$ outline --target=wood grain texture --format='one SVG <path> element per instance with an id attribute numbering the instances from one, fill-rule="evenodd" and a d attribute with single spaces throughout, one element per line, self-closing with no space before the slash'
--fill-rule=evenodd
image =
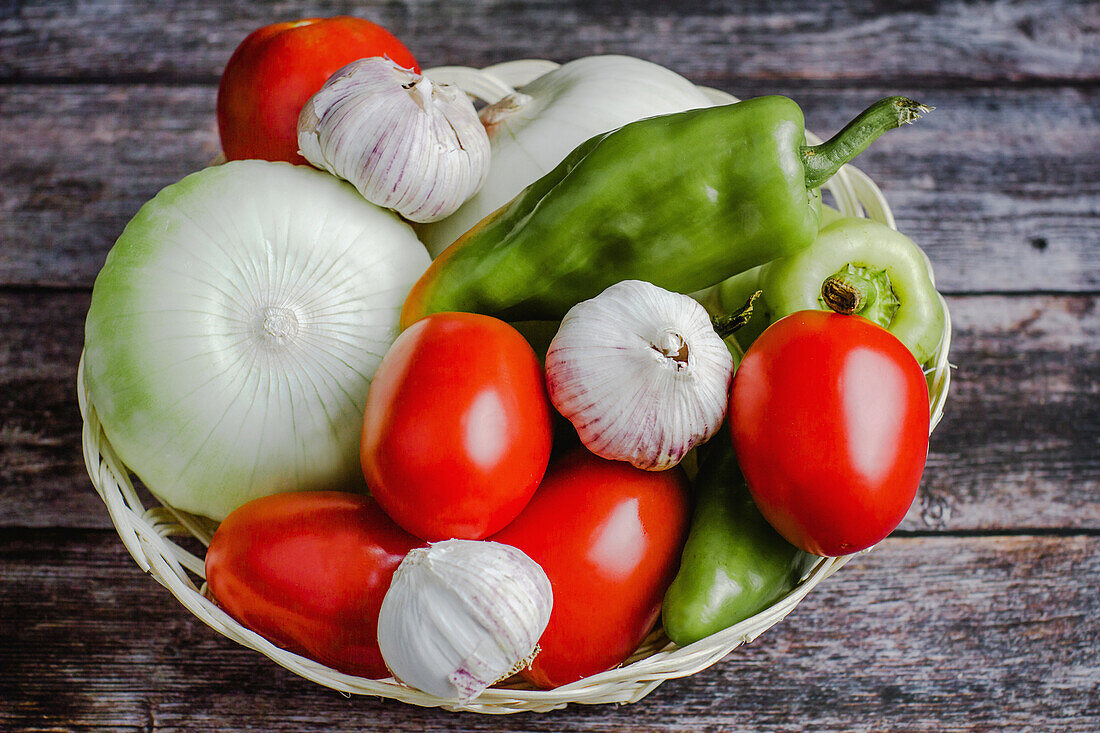
<path id="1" fill-rule="evenodd" d="M 948 299 L 954 328 L 950 360 L 959 366 L 954 372 L 944 419 L 931 438 L 930 454 L 918 500 L 902 525 L 903 529 L 1005 529 L 1013 527 L 1096 527 L 1097 499 L 1100 480 L 1100 299 L 1095 297 L 1047 298 L 970 297 Z"/>
<path id="2" fill-rule="evenodd" d="M 921 492 L 901 528 L 910 532 L 999 531 L 1023 528 L 1067 528 L 1100 529 L 1100 430 L 1100 299 L 1096 296 L 950 297 L 955 332 L 951 358 L 960 367 L 955 371 L 944 420 L 933 435 Z M 109 527 L 109 521 L 87 478 L 80 453 L 80 421 L 75 398 L 75 371 L 82 344 L 82 325 L 88 302 L 87 293 L 32 292 L 0 294 L 0 355 L 0 484 L 9 487 L 0 494 L 0 527 Z"/>
<path id="3" fill-rule="evenodd" d="M 896 88 L 819 89 L 791 82 L 727 85 L 727 90 L 744 97 L 768 93 L 786 93 L 803 104 L 809 128 L 830 135 L 859 110 L 877 98 L 897 92 L 914 95 L 939 107 L 924 120 L 884 136 L 857 162 L 882 187 L 903 230 L 924 247 L 934 262 L 940 288 L 948 292 L 1097 291 L 1100 287 L 1100 178 L 1100 90 L 1067 88 L 1032 90 L 929 90 Z M 0 243 L 0 285 L 89 287 L 111 245 L 138 208 L 157 191 L 210 161 L 219 151 L 214 119 L 214 89 L 206 86 L 31 86 L 0 87 L 0 148 L 6 152 L 0 161 Z"/>
<path id="4" fill-rule="evenodd" d="M 90 286 L 112 244 L 139 207 L 160 189 L 206 164 L 220 152 L 213 112 L 214 90 L 206 88 L 168 88 L 97 85 L 89 87 L 0 87 L 0 114 L 6 122 L 0 130 L 0 142 L 10 153 L 0 165 L 0 173 L 9 183 L 0 190 L 0 243 L 0 270 L 5 284 Z"/>
<path id="5" fill-rule="evenodd" d="M 1100 9 L 1088 0 L 889 2 L 879 0 L 804 2 L 785 0 L 731 4 L 714 0 L 683 0 L 673 3 L 639 0 L 592 1 L 588 0 L 425 0 L 270 4 L 257 0 L 227 6 L 213 0 L 162 2 L 102 0 L 72 4 L 32 0 L 11 1 L 0 5 L 0 79 L 23 80 L 130 78 L 141 79 L 216 80 L 235 46 L 254 28 L 273 22 L 311 16 L 358 15 L 387 26 L 427 65 L 453 64 L 482 65 L 523 57 L 564 59 L 599 53 L 639 54 L 703 79 L 935 79 L 937 83 L 1067 81 L 1094 79 L 1100 75 Z"/>
<path id="6" fill-rule="evenodd" d="M 0 729 L 25 731 L 94 730 L 159 732 L 192 730 L 257 731 L 370 730 L 533 731 L 899 731 L 1095 731 L 1100 725 L 1100 668 L 1095 663 L 1095 640 L 1100 633 L 1100 537 L 931 538 L 888 540 L 815 590 L 785 621 L 703 673 L 667 683 L 640 703 L 627 706 L 573 706 L 550 714 L 497 717 L 452 714 L 369 698 L 347 698 L 294 676 L 259 655 L 225 640 L 193 617 L 162 588 L 137 570 L 116 538 L 107 532 L 6 531 L 0 533 Z"/>
<path id="7" fill-rule="evenodd" d="M 83 324 L 90 300 L 89 293 L 66 294 L 31 292 L 15 294 L 0 294 L 0 487 L 0 525 L 14 526 L 108 527 L 111 520 L 88 478 L 81 453 L 81 421 L 76 398 L 76 370 L 83 344 Z"/>
<path id="8" fill-rule="evenodd" d="M 103 0 L 0 0 L 0 383 L 0 730 L 7 731 L 528 731 L 1020 731 L 1100 731 L 1100 593 L 1100 178 L 1100 4 L 1090 0 L 753 0 L 743 3 L 708 0 L 326 0 L 313 3 Z M 218 154 L 213 108 L 217 80 L 234 47 L 253 29 L 272 21 L 344 13 L 370 18 L 396 31 L 425 65 L 482 65 L 519 58 L 569 59 L 602 52 L 640 55 L 740 97 L 784 93 L 804 106 L 808 128 L 827 135 L 879 95 L 903 93 L 938 107 L 934 114 L 877 142 L 858 163 L 882 186 L 904 230 L 929 252 L 955 321 L 953 385 L 944 420 L 935 432 L 919 498 L 897 534 L 814 591 L 789 619 L 704 673 L 665 684 L 640 704 L 498 718 L 443 713 L 370 698 L 347 698 L 301 679 L 205 627 L 129 559 L 83 469 L 74 382 L 90 288 L 109 247 L 144 200 Z"/>

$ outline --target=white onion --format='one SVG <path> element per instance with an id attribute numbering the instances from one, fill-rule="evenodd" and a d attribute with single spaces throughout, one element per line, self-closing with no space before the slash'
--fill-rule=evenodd
<path id="1" fill-rule="evenodd" d="M 262 161 L 239 161 L 197 172 L 164 189 L 137 213 L 111 251 L 96 281 L 86 325 L 85 380 L 106 435 L 121 458 L 157 497 L 178 508 L 220 520 L 245 501 L 270 493 L 303 489 L 363 489 L 357 449 L 369 379 L 395 336 L 402 299 L 430 261 L 410 227 L 393 214 L 363 200 L 351 185 L 308 167 Z"/>
<path id="2" fill-rule="evenodd" d="M 482 111 L 482 119 L 488 130 L 492 149 L 489 175 L 479 192 L 447 219 L 418 227 L 419 236 L 434 257 L 484 217 L 504 205 L 527 186 L 554 168 L 569 152 L 589 138 L 642 118 L 714 105 L 703 92 L 685 78 L 657 64 L 631 57 L 611 55 L 587 57 L 571 61 L 518 89 L 516 95 Z"/>

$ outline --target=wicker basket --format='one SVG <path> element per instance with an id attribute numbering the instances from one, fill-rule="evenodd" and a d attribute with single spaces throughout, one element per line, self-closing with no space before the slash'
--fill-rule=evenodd
<path id="1" fill-rule="evenodd" d="M 459 706 L 390 680 L 373 680 L 346 675 L 280 648 L 237 622 L 205 595 L 204 560 L 172 539 L 176 538 L 196 548 L 208 545 L 216 525 L 212 521 L 159 504 L 145 508 L 127 469 L 107 441 L 84 385 L 82 358 L 77 377 L 77 390 L 83 422 L 83 452 L 91 481 L 102 498 L 121 539 L 139 566 L 163 585 L 195 616 L 223 635 L 266 656 L 300 676 L 344 693 L 380 696 L 422 706 L 496 714 L 529 711 L 549 711 L 573 703 L 593 704 L 637 702 L 666 680 L 694 674 L 718 662 L 737 647 L 752 640 L 785 617 L 814 588 L 844 565 L 851 557 L 822 558 L 793 591 L 757 615 L 687 647 L 675 647 L 659 627 L 622 666 L 549 691 L 536 690 L 515 679 L 487 690 L 470 704 Z M 491 103 L 558 65 L 550 61 L 520 60 L 478 70 L 465 67 L 442 67 L 428 71 L 433 79 L 457 84 L 475 98 Z M 848 164 L 826 186 L 837 208 L 845 215 L 863 215 L 894 227 L 894 218 L 879 188 L 864 174 Z M 950 380 L 947 358 L 951 332 L 949 315 L 934 366 L 928 370 L 931 399 L 931 425 L 934 429 L 941 416 Z M 731 103 L 739 100 L 719 90 L 702 90 L 716 103 Z M 808 133 L 811 144 L 820 141 Z"/>

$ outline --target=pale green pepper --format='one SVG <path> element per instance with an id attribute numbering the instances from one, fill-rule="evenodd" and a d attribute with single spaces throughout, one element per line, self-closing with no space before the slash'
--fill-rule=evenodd
<path id="1" fill-rule="evenodd" d="M 718 286 L 713 310 L 724 311 L 737 309 L 753 291 L 763 292 L 747 325 L 735 334 L 734 339 L 745 350 L 768 325 L 783 317 L 801 310 L 814 309 L 861 315 L 891 331 L 913 354 L 921 365 L 928 363 L 935 354 L 944 330 L 945 315 L 922 252 L 908 237 L 883 224 L 866 219 L 829 215 L 815 241 L 810 247 L 728 279 Z"/>

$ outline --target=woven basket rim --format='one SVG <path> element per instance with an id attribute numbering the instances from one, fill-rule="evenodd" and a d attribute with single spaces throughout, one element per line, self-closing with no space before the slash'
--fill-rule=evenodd
<path id="1" fill-rule="evenodd" d="M 173 536 L 189 536 L 208 546 L 215 526 L 212 520 L 182 512 L 162 503 L 145 508 L 128 472 L 107 439 L 85 386 L 82 353 L 78 367 L 76 390 L 83 423 L 83 453 L 90 480 L 103 501 L 121 540 L 139 567 L 165 586 L 193 615 L 224 636 L 261 653 L 299 676 L 344 693 L 373 695 L 421 706 L 490 714 L 549 711 L 573 704 L 633 703 L 641 699 L 666 680 L 691 675 L 713 665 L 742 644 L 750 642 L 788 615 L 809 592 L 848 562 L 853 556 L 820 559 L 796 588 L 757 615 L 686 647 L 675 647 L 659 625 L 632 656 L 620 666 L 552 690 L 539 690 L 515 681 L 490 688 L 465 706 L 401 685 L 393 679 L 372 680 L 339 673 L 319 663 L 280 648 L 234 620 L 206 595 L 203 560 L 174 542 Z M 452 66 L 426 70 L 433 79 L 457 84 L 474 97 L 490 103 L 559 65 L 546 60 L 522 59 L 480 69 Z M 847 164 L 826 186 L 842 214 L 867 217 L 897 228 L 890 207 L 876 184 L 860 170 Z M 945 301 L 939 296 L 945 317 L 945 331 L 932 366 L 927 369 L 930 387 L 930 432 L 941 419 L 950 381 L 948 357 L 952 326 Z M 700 87 L 715 104 L 738 102 L 737 98 L 723 91 Z M 811 144 L 820 140 L 807 132 Z M 933 271 L 925 256 L 929 274 Z"/>

